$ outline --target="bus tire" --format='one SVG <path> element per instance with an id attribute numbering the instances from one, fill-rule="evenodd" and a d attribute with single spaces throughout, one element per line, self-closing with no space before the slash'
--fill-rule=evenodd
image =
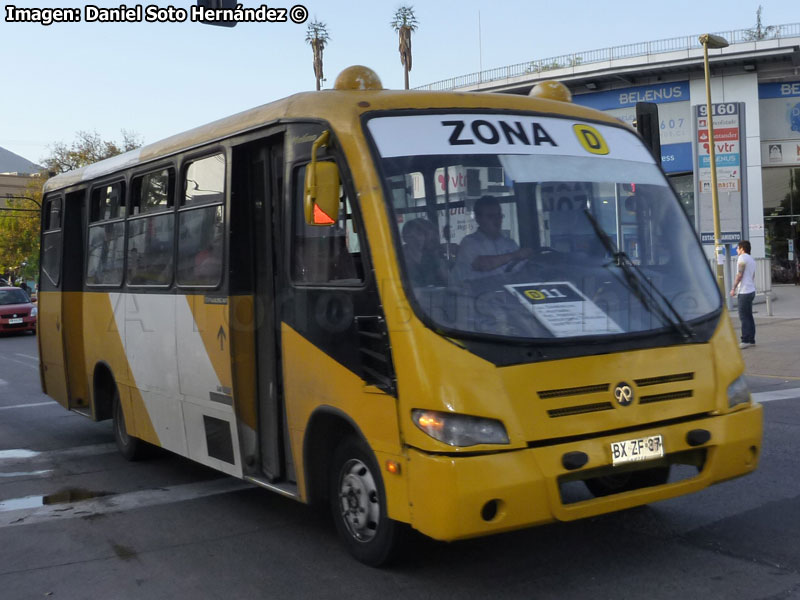
<path id="1" fill-rule="evenodd" d="M 113 406 L 113 427 L 114 437 L 118 450 L 123 457 L 130 461 L 135 461 L 140 460 L 146 457 L 147 453 L 146 443 L 128 433 L 118 391 L 115 385 L 114 389 Z"/>
<path id="2" fill-rule="evenodd" d="M 395 553 L 400 540 L 400 524 L 387 517 L 385 491 L 377 462 L 369 447 L 359 438 L 350 436 L 343 439 L 334 453 L 330 480 L 329 499 L 333 517 L 338 534 L 350 553 L 362 563 L 375 567 L 383 565 L 390 561 Z"/>
<path id="3" fill-rule="evenodd" d="M 593 478 L 583 481 L 594 497 L 601 497 L 623 492 L 664 484 L 668 481 L 670 473 L 670 465 L 655 467 L 649 469 Z"/>

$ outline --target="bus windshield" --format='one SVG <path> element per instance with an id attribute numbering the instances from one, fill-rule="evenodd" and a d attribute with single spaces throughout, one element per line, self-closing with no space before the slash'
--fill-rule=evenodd
<path id="1" fill-rule="evenodd" d="M 450 332 L 518 338 L 563 338 L 615 336 L 669 329 L 689 340 L 692 336 L 692 322 L 717 313 L 721 304 L 715 282 L 692 227 L 650 153 L 633 133 L 624 128 L 563 118 L 522 115 L 461 113 L 415 114 L 372 117 L 366 124 L 376 148 L 395 226 L 402 273 L 414 307 L 429 324 Z"/>

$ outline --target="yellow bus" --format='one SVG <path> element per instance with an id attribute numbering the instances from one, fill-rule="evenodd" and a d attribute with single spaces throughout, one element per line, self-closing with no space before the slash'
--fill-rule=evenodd
<path id="1" fill-rule="evenodd" d="M 372 70 L 353 66 L 341 73 L 332 90 L 291 96 L 57 177 L 46 183 L 43 210 L 39 343 L 43 389 L 66 408 L 97 420 L 112 419 L 117 446 L 127 459 L 137 459 L 154 445 L 303 502 L 327 505 L 343 542 L 358 559 L 373 566 L 387 561 L 408 528 L 448 541 L 606 513 L 688 493 L 751 472 L 758 466 L 763 412 L 750 398 L 733 329 L 697 236 L 658 164 L 634 131 L 607 115 L 568 102 L 566 88 L 553 85 L 528 96 L 384 90 Z"/>

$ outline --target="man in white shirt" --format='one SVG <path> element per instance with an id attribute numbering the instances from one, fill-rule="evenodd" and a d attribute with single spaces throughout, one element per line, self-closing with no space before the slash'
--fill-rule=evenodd
<path id="1" fill-rule="evenodd" d="M 741 240 L 737 247 L 738 258 L 737 263 L 737 274 L 729 296 L 734 297 L 738 286 L 738 309 L 742 331 L 740 348 L 744 349 L 755 345 L 755 324 L 752 311 L 752 306 L 756 291 L 755 282 L 755 260 L 750 256 L 751 246 L 749 240 Z"/>
<path id="2" fill-rule="evenodd" d="M 464 281 L 503 273 L 512 269 L 519 263 L 533 254 L 530 248 L 520 248 L 515 241 L 502 235 L 502 222 L 503 216 L 498 199 L 489 195 L 478 198 L 473 208 L 478 230 L 464 238 L 459 247 L 455 267 L 457 277 Z"/>

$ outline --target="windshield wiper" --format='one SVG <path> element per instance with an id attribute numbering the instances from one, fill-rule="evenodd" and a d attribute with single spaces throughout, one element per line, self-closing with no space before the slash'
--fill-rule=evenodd
<path id="1" fill-rule="evenodd" d="M 685 321 L 665 295 L 647 279 L 639 267 L 625 252 L 618 248 L 612 239 L 602 228 L 593 214 L 586 207 L 584 211 L 597 236 L 603 244 L 606 250 L 613 258 L 624 274 L 628 289 L 634 294 L 648 311 L 658 316 L 662 322 L 674 328 L 686 340 L 695 337 L 695 333 L 691 326 Z M 674 320 L 662 307 L 659 300 L 667 307 L 674 317 Z"/>

